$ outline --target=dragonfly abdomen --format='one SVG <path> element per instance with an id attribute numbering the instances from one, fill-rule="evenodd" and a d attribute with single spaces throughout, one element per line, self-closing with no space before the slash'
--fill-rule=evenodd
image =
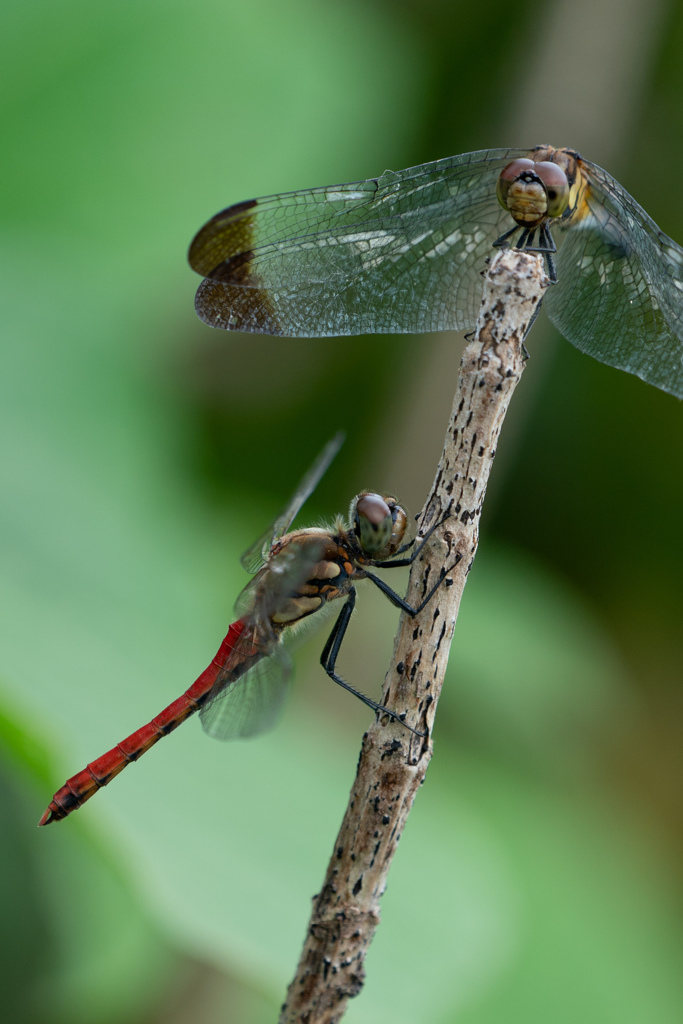
<path id="1" fill-rule="evenodd" d="M 232 624 L 212 662 L 185 693 L 174 701 L 147 724 L 127 737 L 109 751 L 92 762 L 70 779 L 57 791 L 38 824 L 45 825 L 65 817 L 78 808 L 124 769 L 129 764 L 134 762 L 162 738 L 171 732 L 202 707 L 213 692 L 218 677 L 224 672 L 225 686 L 241 674 L 242 662 L 250 663 L 251 659 L 241 658 L 238 664 L 231 665 L 235 645 L 244 632 L 246 623 L 243 619 Z"/>

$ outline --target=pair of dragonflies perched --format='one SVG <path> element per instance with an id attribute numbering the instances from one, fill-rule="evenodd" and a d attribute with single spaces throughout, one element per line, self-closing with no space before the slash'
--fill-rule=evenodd
<path id="1" fill-rule="evenodd" d="M 544 299 L 551 321 L 574 345 L 603 362 L 631 373 L 679 397 L 683 397 L 683 249 L 666 236 L 613 177 L 572 150 L 540 146 L 530 150 L 496 149 L 460 155 L 356 183 L 316 188 L 241 202 L 214 215 L 195 236 L 188 253 L 191 266 L 204 277 L 194 302 L 200 319 L 217 328 L 295 337 L 458 330 L 474 327 L 482 296 L 481 269 L 493 246 L 510 246 L 544 255 L 552 286 Z M 147 725 L 71 779 L 56 793 L 39 824 L 63 818 L 196 710 L 207 732 L 221 738 L 253 735 L 272 724 L 281 703 L 289 667 L 281 636 L 334 598 L 347 598 L 320 660 L 329 676 L 376 711 L 401 717 L 358 692 L 336 675 L 336 661 L 355 601 L 354 581 L 369 577 L 401 609 L 416 615 L 441 583 L 440 579 L 418 608 L 412 608 L 368 568 L 409 564 L 418 556 L 426 537 L 404 558 L 405 513 L 394 499 L 364 491 L 353 501 L 348 526 L 337 520 L 334 529 L 286 531 L 339 447 L 338 439 L 328 445 L 266 537 L 245 555 L 244 566 L 257 574 L 244 591 L 239 613 L 211 664 L 185 693 Z M 558 227 L 559 253 L 551 231 Z"/>

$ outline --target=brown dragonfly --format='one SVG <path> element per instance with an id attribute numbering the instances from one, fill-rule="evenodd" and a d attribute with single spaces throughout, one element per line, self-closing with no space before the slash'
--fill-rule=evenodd
<path id="1" fill-rule="evenodd" d="M 404 542 L 408 515 L 393 496 L 363 491 L 352 500 L 348 523 L 339 517 L 332 528 L 311 528 L 287 531 L 344 441 L 340 433 L 330 441 L 301 482 L 288 505 L 262 537 L 243 554 L 242 565 L 254 575 L 237 601 L 238 618 L 230 627 L 210 665 L 186 691 L 149 722 L 67 781 L 55 794 L 38 825 L 45 825 L 68 816 L 146 751 L 197 711 L 206 733 L 222 740 L 256 735 L 275 725 L 281 711 L 292 664 L 281 640 L 334 599 L 346 599 L 323 650 L 320 663 L 330 678 L 376 712 L 390 717 L 420 738 L 425 734 L 405 721 L 406 713 L 387 708 L 363 694 L 340 677 L 336 670 L 337 659 L 356 601 L 355 583 L 367 579 L 380 589 L 394 605 L 413 617 L 423 609 L 454 566 L 442 573 L 417 607 L 409 604 L 383 580 L 370 571 L 373 566 L 387 568 L 412 565 L 434 531 L 449 517 L 448 513 L 434 523 L 419 541 Z"/>
<path id="2" fill-rule="evenodd" d="M 481 270 L 492 245 L 510 245 L 544 254 L 554 286 L 546 292 L 545 307 L 553 324 L 576 347 L 603 362 L 629 372 L 681 398 L 683 394 L 683 248 L 666 236 L 613 176 L 572 150 L 540 146 L 530 150 L 494 149 L 455 156 L 359 182 L 309 189 L 241 202 L 214 215 L 195 236 L 189 251 L 190 266 L 205 278 L 197 293 L 195 307 L 200 318 L 212 327 L 293 337 L 397 333 L 472 329 L 482 300 Z M 561 246 L 555 260 L 554 228 Z"/>

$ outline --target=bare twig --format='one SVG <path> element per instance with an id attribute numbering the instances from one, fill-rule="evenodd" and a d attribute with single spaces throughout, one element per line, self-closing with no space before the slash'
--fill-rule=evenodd
<path id="1" fill-rule="evenodd" d="M 387 873 L 416 793 L 424 778 L 432 754 L 431 727 L 443 680 L 461 596 L 477 548 L 480 513 L 501 427 L 513 392 L 523 370 L 523 340 L 547 284 L 540 258 L 509 250 L 497 254 L 486 273 L 483 303 L 474 338 L 465 351 L 444 449 L 431 493 L 420 517 L 420 533 L 424 534 L 431 524 L 449 514 L 412 568 L 407 600 L 417 605 L 439 573 L 447 574 L 443 584 L 418 618 L 403 616 L 395 644 L 392 667 L 386 677 L 382 703 L 396 709 L 407 709 L 406 721 L 426 734 L 422 740 L 386 717 L 375 721 L 364 737 L 355 782 L 321 892 L 316 898 L 301 959 L 281 1012 L 280 1024 L 334 1024 L 342 1018 L 349 998 L 358 994 L 364 982 L 364 958 L 379 921 L 379 900 L 386 887 Z"/>

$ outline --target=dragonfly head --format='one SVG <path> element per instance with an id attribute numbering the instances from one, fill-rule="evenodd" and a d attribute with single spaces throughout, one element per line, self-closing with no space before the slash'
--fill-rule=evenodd
<path id="1" fill-rule="evenodd" d="M 539 225 L 547 218 L 560 217 L 568 205 L 570 188 L 565 172 L 557 163 L 550 161 L 542 161 L 536 162 L 527 158 L 521 158 L 513 161 L 504 168 L 499 177 L 497 185 L 497 196 L 502 206 L 510 213 L 517 224 L 525 228 L 533 228 Z"/>
<path id="2" fill-rule="evenodd" d="M 351 527 L 363 554 L 380 561 L 391 557 L 401 545 L 407 528 L 407 514 L 394 497 L 367 491 L 363 491 L 352 500 L 349 518 Z"/>

